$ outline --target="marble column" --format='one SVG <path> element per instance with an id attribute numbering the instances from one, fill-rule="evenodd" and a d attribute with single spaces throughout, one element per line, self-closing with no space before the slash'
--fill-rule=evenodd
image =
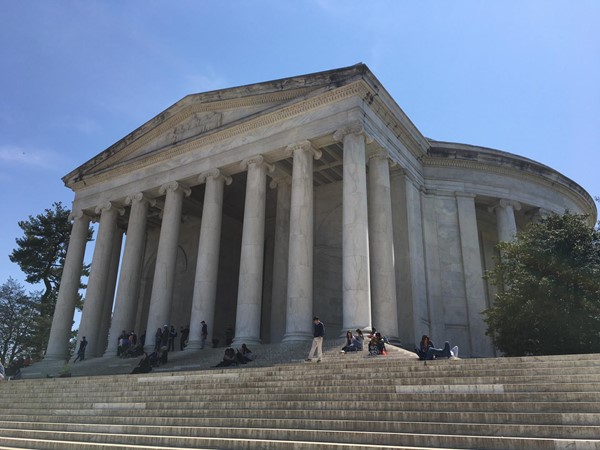
<path id="1" fill-rule="evenodd" d="M 64 360 L 69 357 L 69 343 L 74 314 L 80 286 L 86 245 L 88 236 L 90 218 L 80 210 L 71 214 L 70 218 L 73 222 L 69 243 L 66 256 L 56 305 L 53 317 L 45 359 L 50 360 Z"/>
<path id="2" fill-rule="evenodd" d="M 487 327 L 483 319 L 482 312 L 488 308 L 483 277 L 482 259 L 479 238 L 474 194 L 455 192 L 456 197 L 464 278 L 471 353 L 471 357 L 488 357 L 494 354 L 493 346 L 490 339 L 485 335 Z"/>
<path id="3" fill-rule="evenodd" d="M 517 232 L 517 228 L 516 224 L 514 211 L 517 211 L 521 209 L 521 204 L 512 200 L 501 199 L 494 208 L 495 209 L 499 242 L 505 242 L 513 240 Z"/>
<path id="4" fill-rule="evenodd" d="M 88 284 L 78 335 L 78 342 L 85 336 L 89 342 L 86 351 L 86 356 L 92 357 L 97 356 L 101 346 L 97 339 L 101 325 L 102 315 L 106 294 L 111 262 L 118 215 L 122 215 L 124 211 L 113 203 L 107 202 L 96 208 L 95 212 L 100 215 L 100 221 Z"/>
<path id="5" fill-rule="evenodd" d="M 368 197 L 369 223 L 369 232 L 371 287 L 372 317 L 372 324 L 391 341 L 398 341 L 398 312 L 396 292 L 394 246 L 390 186 L 389 161 L 387 152 L 381 150 L 369 157 Z"/>
<path id="6" fill-rule="evenodd" d="M 201 321 L 204 320 L 208 326 L 208 336 L 207 341 L 211 343 L 214 323 L 221 234 L 222 212 L 224 184 L 230 185 L 232 181 L 231 177 L 223 175 L 220 170 L 214 169 L 200 175 L 199 179 L 200 183 L 206 182 L 197 260 L 190 325 L 189 346 L 192 350 L 201 348 Z"/>
<path id="7" fill-rule="evenodd" d="M 284 338 L 286 327 L 287 289 L 290 221 L 291 191 L 291 177 L 275 178 L 270 184 L 270 188 L 277 189 L 277 198 L 274 242 L 272 298 L 270 319 L 271 325 L 271 330 L 270 339 L 271 343 L 279 342 Z"/>
<path id="8" fill-rule="evenodd" d="M 366 164 L 365 156 L 367 136 L 361 123 L 356 123 L 337 131 L 334 135 L 334 139 L 343 142 L 343 272 L 343 324 L 342 335 L 347 330 L 363 329 L 370 330 L 371 326 L 370 284 L 369 259 Z"/>
<path id="9" fill-rule="evenodd" d="M 154 346 L 154 336 L 157 329 L 170 322 L 171 303 L 174 285 L 178 244 L 183 198 L 191 194 L 190 188 L 179 182 L 174 181 L 161 186 L 159 190 L 160 195 L 166 194 L 159 240 L 155 270 L 146 330 L 146 339 L 145 348 L 150 351 Z"/>
<path id="10" fill-rule="evenodd" d="M 312 339 L 313 267 L 313 235 L 314 231 L 313 216 L 313 157 L 317 159 L 321 158 L 321 152 L 313 148 L 311 143 L 306 140 L 299 143 L 288 146 L 287 151 L 288 155 L 293 155 L 293 168 L 290 217 L 289 247 L 287 289 L 286 322 L 286 332 L 283 342 L 307 341 Z"/>
<path id="11" fill-rule="evenodd" d="M 115 296 L 120 261 L 124 230 L 118 227 L 117 228 L 115 235 L 107 284 L 103 308 L 101 326 L 96 340 L 98 341 L 97 356 L 104 355 L 108 344 L 108 337 L 110 328 Z"/>
<path id="12" fill-rule="evenodd" d="M 115 303 L 115 307 L 108 339 L 108 345 L 105 356 L 113 356 L 117 354 L 118 338 L 123 330 L 131 331 L 134 327 L 135 317 L 137 307 L 145 241 L 148 207 L 155 204 L 155 200 L 151 199 L 144 194 L 140 192 L 126 198 L 126 204 L 131 206 L 124 252 Z M 142 330 L 136 330 L 137 334 L 141 335 Z"/>
<path id="13" fill-rule="evenodd" d="M 266 172 L 275 170 L 273 166 L 267 163 L 261 155 L 241 161 L 242 167 L 247 169 L 247 179 L 243 225 L 238 290 L 235 336 L 234 344 L 239 346 L 243 343 L 255 345 L 260 344 L 260 328 L 262 293 L 264 246 L 265 210 L 266 200 Z"/>

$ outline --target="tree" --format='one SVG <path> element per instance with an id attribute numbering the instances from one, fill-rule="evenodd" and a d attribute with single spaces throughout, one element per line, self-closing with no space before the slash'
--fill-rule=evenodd
<path id="1" fill-rule="evenodd" d="M 17 355 L 23 353 L 28 353 L 35 354 L 39 350 L 35 345 L 39 312 L 37 305 L 39 299 L 34 296 L 26 294 L 24 288 L 13 279 L 9 278 L 0 288 L 0 360 L 4 363 L 8 363 Z"/>
<path id="2" fill-rule="evenodd" d="M 509 356 L 589 353 L 600 352 L 600 230 L 589 227 L 586 216 L 567 214 L 561 215 L 551 215 L 531 224 L 511 242 L 499 243 L 500 256 L 494 269 L 486 274 L 486 278 L 500 288 L 491 308 L 484 312 L 489 334 L 496 347 Z"/>
<path id="3" fill-rule="evenodd" d="M 29 220 L 18 222 L 19 227 L 24 231 L 24 237 L 15 239 L 18 247 L 10 254 L 10 260 L 19 265 L 21 269 L 26 275 L 26 281 L 32 284 L 43 283 L 44 287 L 41 297 L 41 304 L 49 309 L 53 308 L 59 286 L 71 229 L 69 218 L 70 211 L 62 206 L 62 202 L 52 204 L 54 209 L 46 209 L 43 214 L 35 216 L 29 216 Z"/>
<path id="4" fill-rule="evenodd" d="M 48 338 L 59 289 L 72 226 L 69 218 L 70 210 L 64 207 L 61 202 L 53 203 L 53 209 L 46 209 L 43 213 L 36 216 L 29 216 L 28 221 L 21 221 L 17 224 L 23 230 L 24 236 L 16 239 L 17 247 L 9 256 L 11 261 L 18 264 L 26 276 L 26 282 L 33 284 L 42 283 L 44 287 L 36 304 L 39 314 L 35 316 L 37 335 L 37 341 L 30 344 L 36 349 L 45 349 Z M 83 271 L 82 276 L 87 276 L 89 272 L 89 266 L 85 265 Z M 88 234 L 88 241 L 92 239 L 92 229 L 90 228 Z M 81 298 L 77 305 L 81 307 Z M 86 288 L 82 283 L 81 288 Z"/>

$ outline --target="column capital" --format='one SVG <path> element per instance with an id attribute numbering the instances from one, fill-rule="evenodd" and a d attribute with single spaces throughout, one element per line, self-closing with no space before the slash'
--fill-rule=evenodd
<path id="1" fill-rule="evenodd" d="M 191 190 L 188 186 L 180 182 L 176 181 L 171 181 L 160 186 L 159 191 L 160 194 L 163 195 L 167 193 L 167 191 L 171 191 L 175 192 L 179 190 L 183 191 L 185 197 L 190 196 Z"/>
<path id="2" fill-rule="evenodd" d="M 81 219 L 85 217 L 89 219 L 91 219 L 91 217 L 82 210 L 80 208 L 79 210 L 73 211 L 69 214 L 68 219 L 70 222 L 79 219 Z"/>
<path id="3" fill-rule="evenodd" d="M 509 207 L 510 206 L 515 210 L 520 210 L 522 205 L 519 202 L 511 200 L 506 199 L 503 199 L 499 200 L 498 205 L 503 208 Z"/>
<path id="4" fill-rule="evenodd" d="M 383 150 L 384 149 L 380 149 L 372 153 L 367 157 L 367 161 L 370 165 L 371 160 L 387 160 L 388 163 L 390 167 L 392 167 L 396 165 L 395 161 L 391 160 L 390 156 L 387 151 Z"/>
<path id="5" fill-rule="evenodd" d="M 516 211 L 520 210 L 522 205 L 519 202 L 506 199 L 500 199 L 496 204 L 488 208 L 489 213 L 490 212 L 495 212 L 498 208 L 499 207 L 503 209 L 508 208 L 506 207 L 511 207 Z"/>
<path id="6" fill-rule="evenodd" d="M 133 205 L 133 203 L 143 202 L 147 202 L 150 206 L 155 206 L 156 202 L 156 200 L 150 197 L 146 194 L 142 192 L 137 192 L 126 197 L 125 202 L 126 205 Z"/>
<path id="7" fill-rule="evenodd" d="M 367 144 L 370 144 L 374 140 L 372 136 L 366 131 L 364 125 L 359 122 L 353 122 L 344 127 L 337 130 L 333 135 L 334 140 L 339 142 L 343 141 L 344 137 L 349 134 L 355 134 L 364 136 Z"/>
<path id="8" fill-rule="evenodd" d="M 275 170 L 275 166 L 267 162 L 261 154 L 242 160 L 240 164 L 244 170 L 248 169 L 250 165 L 255 165 L 257 166 L 264 165 L 269 172 L 273 172 Z"/>
<path id="9" fill-rule="evenodd" d="M 288 176 L 284 176 L 286 177 L 277 177 L 272 179 L 269 185 L 270 188 L 273 189 L 277 188 L 280 184 L 291 185 L 292 183 L 292 178 Z"/>
<path id="10" fill-rule="evenodd" d="M 96 214 L 100 214 L 105 211 L 110 211 L 111 209 L 116 210 L 118 214 L 122 216 L 123 215 L 125 211 L 124 209 L 119 207 L 113 202 L 109 201 L 106 201 L 96 206 L 95 211 Z"/>
<path id="11" fill-rule="evenodd" d="M 204 172 L 198 176 L 198 180 L 200 184 L 207 182 L 208 178 L 215 180 L 222 179 L 226 185 L 230 185 L 232 182 L 232 178 L 224 174 L 221 170 L 217 169 L 211 169 L 211 170 Z"/>
<path id="12" fill-rule="evenodd" d="M 288 145 L 285 150 L 285 153 L 288 157 L 293 155 L 297 150 L 310 151 L 312 152 L 314 159 L 318 160 L 321 158 L 322 154 L 321 150 L 315 148 L 309 140 L 304 140 L 299 142 Z"/>

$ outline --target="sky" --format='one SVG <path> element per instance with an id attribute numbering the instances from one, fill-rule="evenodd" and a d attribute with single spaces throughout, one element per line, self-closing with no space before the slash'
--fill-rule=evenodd
<path id="1" fill-rule="evenodd" d="M 11 276 L 31 290 L 18 266 L 8 257 L 22 233 L 17 223 L 61 201 L 70 208 L 74 194 L 62 184 L 62 177 L 186 95 L 365 63 L 422 133 L 432 139 L 487 146 L 527 157 L 552 167 L 581 185 L 593 196 L 600 196 L 600 178 L 595 164 L 600 146 L 600 0 L 409 1 L 319 0 L 192 1 L 116 0 L 96 1 L 36 0 L 24 1 L 0 0 L 0 284 Z M 85 260 L 90 263 L 93 252 L 88 248 Z"/>

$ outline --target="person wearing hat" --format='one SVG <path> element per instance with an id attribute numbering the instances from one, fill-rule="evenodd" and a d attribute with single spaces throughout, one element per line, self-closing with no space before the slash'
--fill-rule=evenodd
<path id="1" fill-rule="evenodd" d="M 208 329 L 207 325 L 204 320 L 202 321 L 201 322 L 202 326 L 201 331 L 201 349 L 204 349 L 206 340 L 208 336 Z"/>
<path id="2" fill-rule="evenodd" d="M 312 359 L 315 355 L 315 351 L 317 354 L 317 362 L 321 362 L 322 358 L 322 346 L 324 335 L 324 325 L 317 316 L 313 316 L 313 340 L 310 352 L 306 361 L 312 361 Z"/>

